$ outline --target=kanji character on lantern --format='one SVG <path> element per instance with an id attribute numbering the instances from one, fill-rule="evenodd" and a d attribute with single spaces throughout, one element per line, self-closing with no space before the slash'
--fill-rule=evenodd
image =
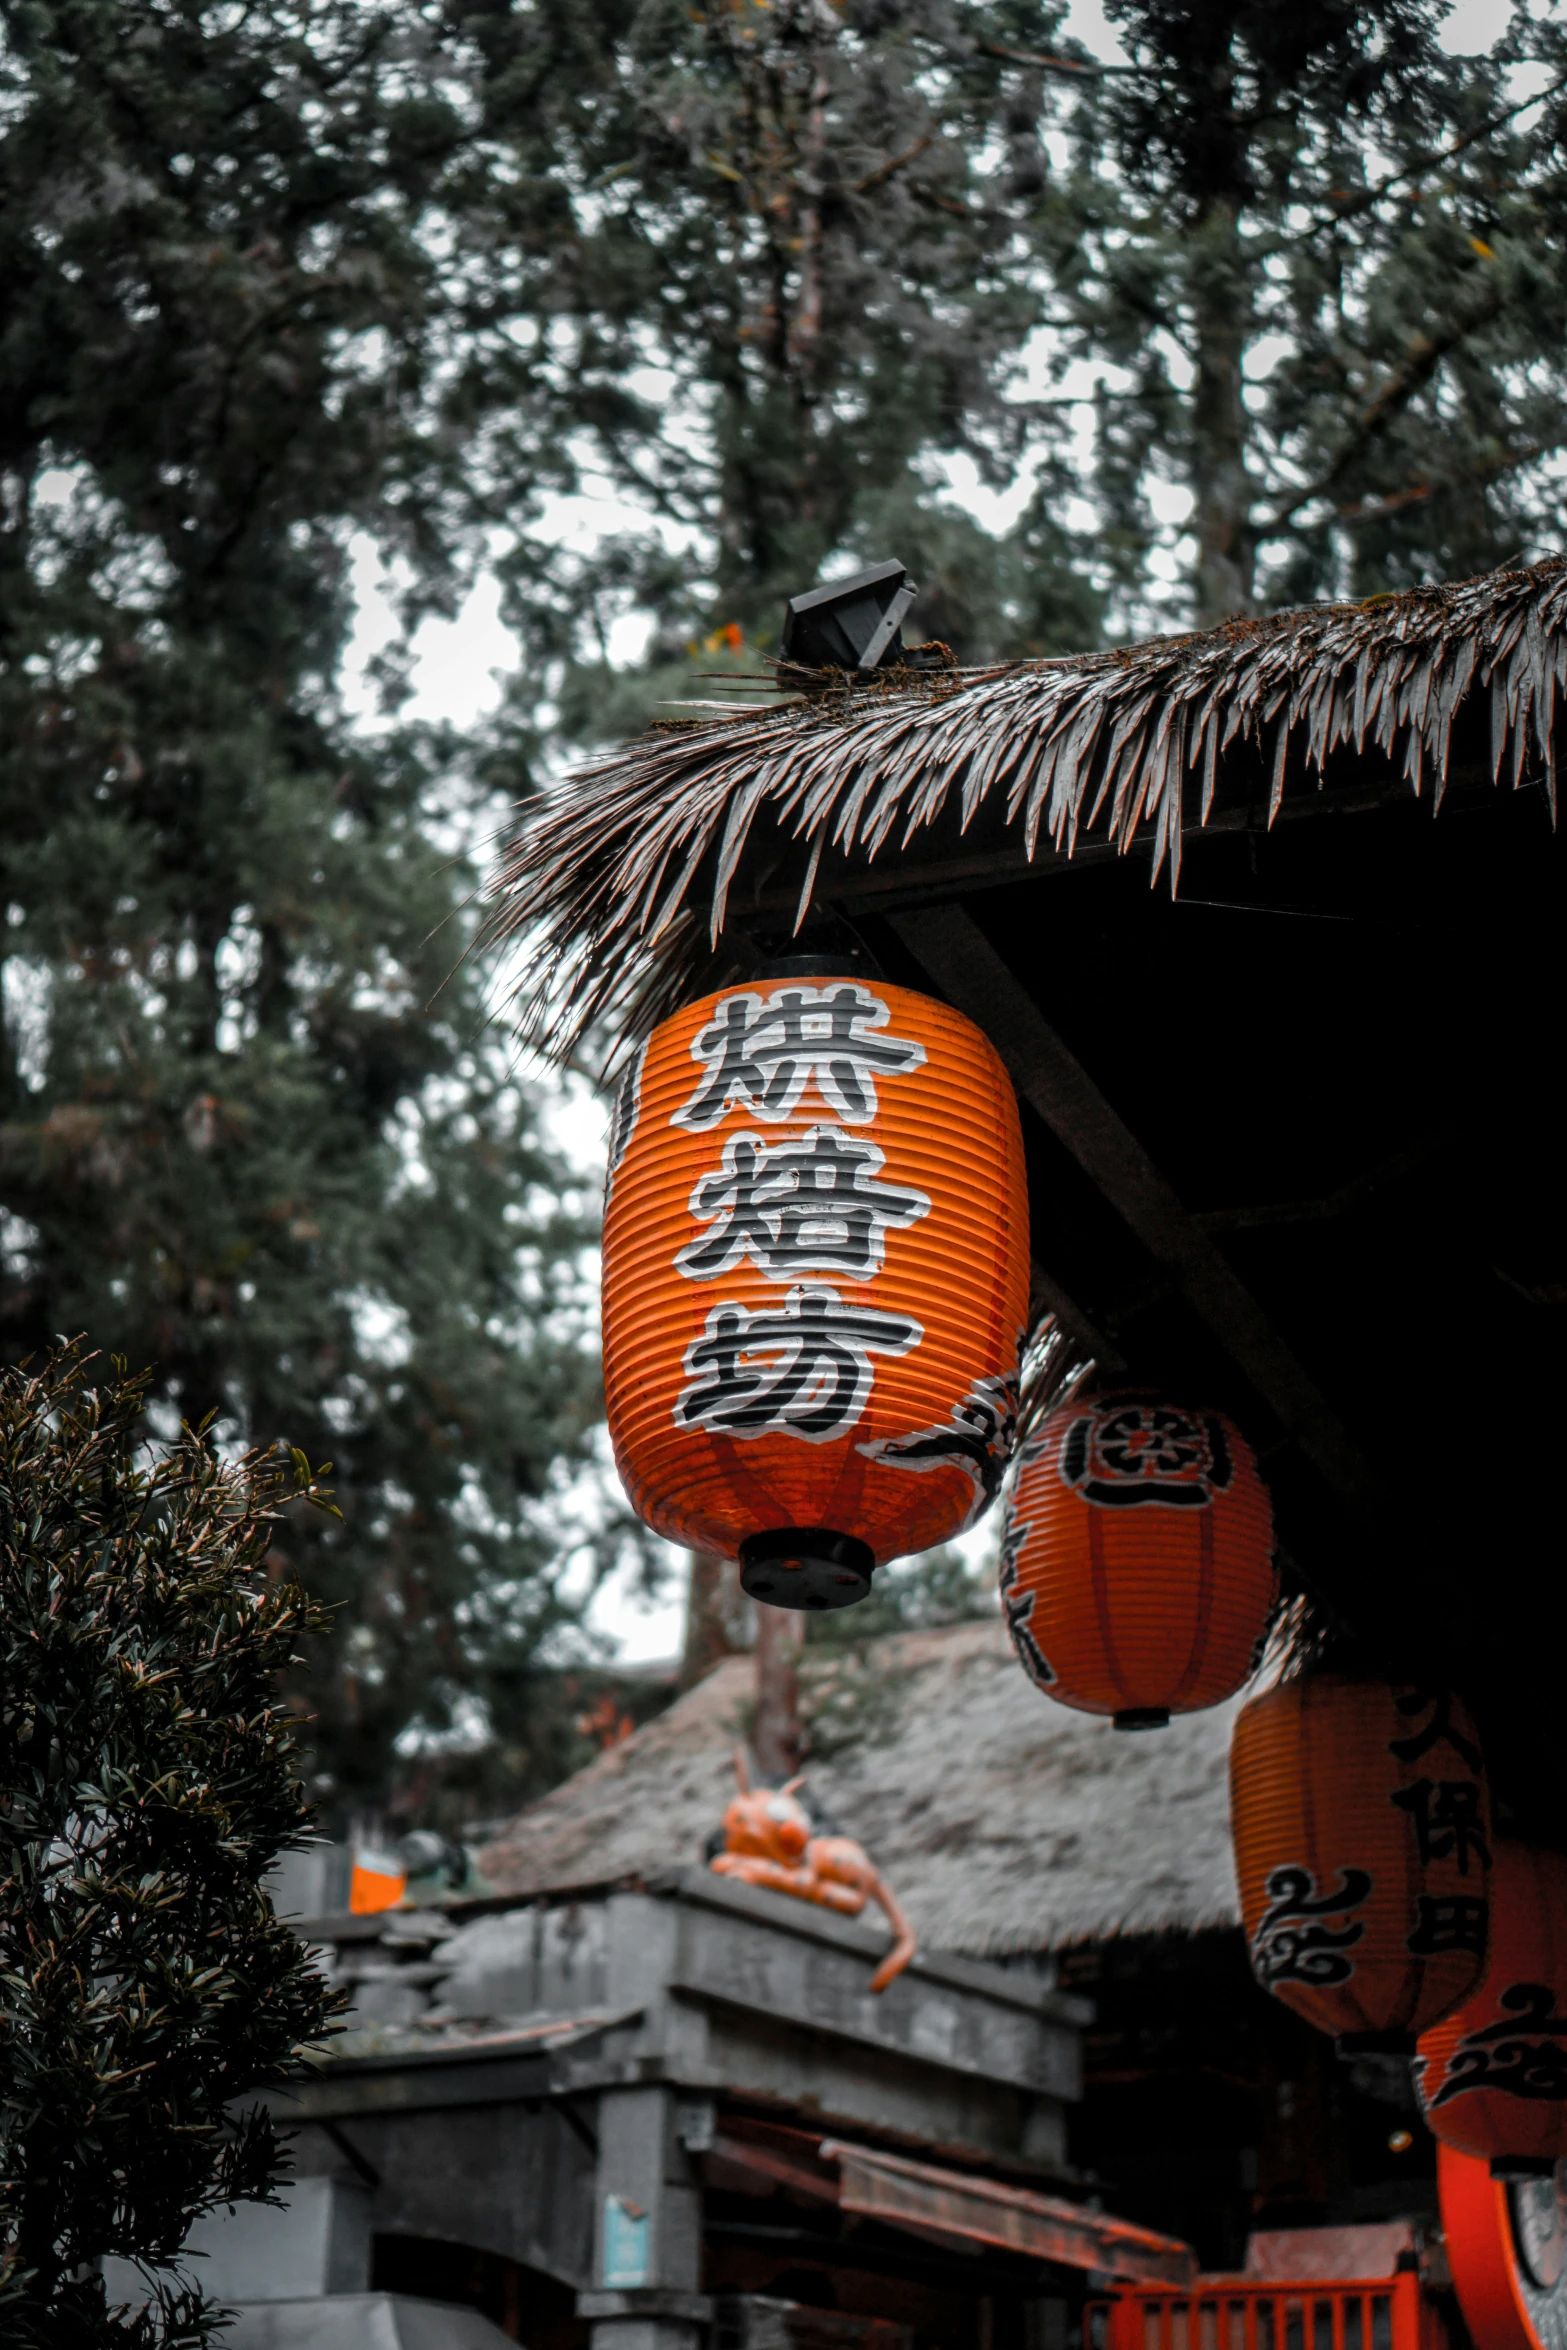
<path id="1" fill-rule="evenodd" d="M 691 1057 L 706 1065 L 707 1073 L 689 1100 L 674 1115 L 673 1123 L 696 1131 L 714 1126 L 735 1106 L 774 1122 L 792 1116 L 811 1080 L 837 1115 L 849 1123 L 870 1123 L 878 1109 L 876 1077 L 910 1073 L 925 1064 L 925 1047 L 917 1040 L 877 1036 L 890 1017 L 887 1003 L 854 982 L 821 987 L 788 986 L 765 998 L 749 992 L 726 996 L 690 1044 Z"/>
<path id="2" fill-rule="evenodd" d="M 819 1442 L 835 1436 L 861 1418 L 872 1385 L 871 1351 L 902 1355 L 919 1344 L 923 1330 L 913 1318 L 846 1304 L 833 1289 L 802 1284 L 791 1289 L 784 1307 L 753 1313 L 731 1300 L 713 1308 L 702 1334 L 686 1352 L 684 1366 L 690 1383 L 675 1403 L 675 1418 L 685 1426 L 720 1429 L 745 1438 L 782 1430 Z"/>
<path id="3" fill-rule="evenodd" d="M 831 1127 L 812 1126 L 802 1140 L 785 1140 L 771 1146 L 753 1133 L 740 1133 L 725 1142 L 721 1168 L 703 1176 L 691 1193 L 690 1214 L 712 1224 L 708 1233 L 687 1243 L 674 1260 L 688 1279 L 710 1279 L 729 1270 L 748 1256 L 769 1280 L 793 1279 L 805 1271 L 835 1272 L 846 1278 L 867 1281 L 882 1270 L 887 1231 L 904 1228 L 930 1212 L 927 1193 L 876 1181 L 885 1154 L 874 1144 Z"/>

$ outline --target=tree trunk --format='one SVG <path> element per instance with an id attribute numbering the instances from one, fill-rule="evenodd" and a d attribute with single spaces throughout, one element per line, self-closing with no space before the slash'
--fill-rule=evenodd
<path id="1" fill-rule="evenodd" d="M 751 1650 L 756 1638 L 754 1606 L 741 1589 L 734 1563 L 705 1551 L 688 1551 L 688 1587 L 682 1659 L 678 1686 L 682 1692 L 692 1688 L 726 1657 Z"/>
<path id="2" fill-rule="evenodd" d="M 763 1606 L 758 1608 L 755 1653 L 755 1712 L 751 1744 L 759 1774 L 775 1783 L 790 1779 L 800 1771 L 802 1748 L 797 1662 L 804 1636 L 805 1618 L 800 1612 Z"/>
<path id="3" fill-rule="evenodd" d="M 1250 487 L 1245 466 L 1248 421 L 1244 400 L 1243 360 L 1249 337 L 1250 292 L 1234 207 L 1220 203 L 1212 208 L 1194 240 L 1192 283 L 1197 372 L 1193 401 L 1191 478 L 1195 501 L 1193 525 L 1198 544 L 1196 590 L 1198 626 L 1208 626 L 1252 612 L 1255 550 L 1252 528 Z"/>
<path id="4" fill-rule="evenodd" d="M 787 359 L 795 381 L 796 400 L 808 432 L 816 395 L 816 370 L 823 323 L 822 240 L 822 193 L 825 158 L 826 106 L 830 87 L 824 63 L 819 55 L 813 66 L 803 134 L 799 147 L 794 183 L 796 200 L 797 292 L 793 317 L 787 328 Z"/>

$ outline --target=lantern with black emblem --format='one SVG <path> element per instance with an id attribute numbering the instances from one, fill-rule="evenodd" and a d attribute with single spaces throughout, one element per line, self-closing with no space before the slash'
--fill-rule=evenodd
<path id="1" fill-rule="evenodd" d="M 1048 1695 L 1076 1709 L 1110 1715 L 1120 1729 L 1153 1729 L 1178 1714 L 1214 1705 L 1241 1686 L 1255 1661 L 1276 1598 L 1271 1506 L 1251 1450 L 1235 1426 L 1219 1414 L 1189 1409 L 1151 1392 L 1121 1392 L 1066 1405 L 1050 1416 L 1023 1448 L 1000 1559 L 1004 1615 L 1023 1668 Z"/>

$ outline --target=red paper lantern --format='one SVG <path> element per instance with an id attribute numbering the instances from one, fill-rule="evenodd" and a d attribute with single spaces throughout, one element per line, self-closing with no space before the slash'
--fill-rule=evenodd
<path id="1" fill-rule="evenodd" d="M 832 1608 L 864 1597 L 875 1564 L 941 1543 L 976 1519 L 996 1493 L 1011 1447 L 1030 1264 L 1022 1149 L 1013 1089 L 992 1046 L 964 1016 L 923 995 L 810 967 L 706 996 L 657 1028 L 623 1086 L 612 1135 L 604 1233 L 604 1355 L 608 1419 L 618 1468 L 638 1514 L 670 1540 L 741 1560 L 744 1588 L 768 1604 Z"/>
<path id="2" fill-rule="evenodd" d="M 1488 1788 L 1471 1721 L 1458 1700 L 1346 1672 L 1317 1669 L 1284 1680 L 1246 1705 L 1237 1719 L 1231 1754 L 1232 1831 L 1245 1930 L 1257 1980 L 1302 2016 L 1349 2047 L 1403 2049 L 1472 1993 L 1484 1969 L 1488 1925 L 1491 1827 Z"/>
<path id="3" fill-rule="evenodd" d="M 1500 2176 L 1548 2175 L 1567 2154 L 1567 1859 L 1554 1851 L 1499 1837 L 1494 1855 L 1489 1946 L 1485 1971 L 1475 1992 L 1421 2038 L 1415 2069 L 1423 2110 L 1434 2135 L 1456 2150 L 1489 2160 Z"/>
<path id="4" fill-rule="evenodd" d="M 1270 1500 L 1249 1447 L 1231 1422 L 1219 1415 L 1189 1410 L 1153 1393 L 1125 1392 L 1064 1406 L 1023 1449 L 1002 1550 L 1001 1585 L 1004 1612 L 1020 1661 L 1039 1687 L 1067 1706 L 1112 1717 L 1120 1728 L 1148 1728 L 1219 1702 L 1241 1686 L 1254 1666 L 1276 1593 Z"/>

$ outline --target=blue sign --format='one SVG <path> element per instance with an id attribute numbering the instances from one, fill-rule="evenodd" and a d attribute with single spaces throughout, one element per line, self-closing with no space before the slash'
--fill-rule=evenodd
<path id="1" fill-rule="evenodd" d="M 603 2289 L 633 2289 L 645 2286 L 648 2280 L 650 2224 L 648 2211 L 613 2193 L 605 2198 L 603 2266 Z"/>

